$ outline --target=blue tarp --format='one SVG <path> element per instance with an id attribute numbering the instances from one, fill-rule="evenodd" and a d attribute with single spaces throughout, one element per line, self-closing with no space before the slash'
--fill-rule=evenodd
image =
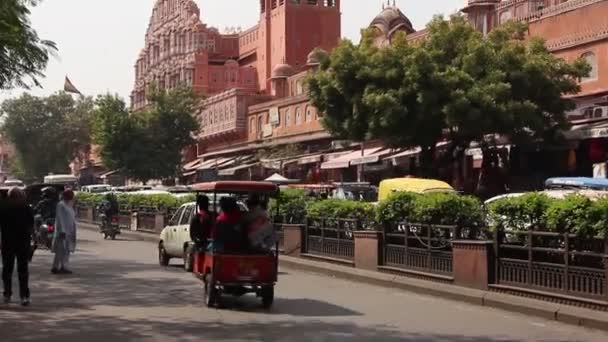
<path id="1" fill-rule="evenodd" d="M 603 190 L 608 190 L 608 179 L 602 178 L 575 177 L 574 177 L 559 177 L 548 179 L 545 183 L 545 188 L 565 188 L 563 187 L 574 188 L 594 189 Z"/>

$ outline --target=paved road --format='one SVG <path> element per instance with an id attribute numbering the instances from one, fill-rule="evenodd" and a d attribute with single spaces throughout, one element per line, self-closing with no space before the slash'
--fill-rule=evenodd
<path id="1" fill-rule="evenodd" d="M 228 301 L 226 310 L 205 309 L 202 302 L 202 285 L 176 265 L 165 269 L 157 267 L 155 245 L 149 242 L 133 241 L 103 241 L 97 234 L 81 230 L 78 254 L 73 259 L 74 276 L 60 277 L 49 274 L 51 255 L 45 252 L 37 254 L 34 261 L 32 281 L 33 305 L 26 309 L 14 304 L 0 307 L 0 341 L 83 341 L 87 342 L 152 341 L 375 341 L 584 341 L 608 341 L 608 334 L 491 309 L 388 289 L 284 269 L 281 274 L 274 308 L 268 312 L 261 309 L 257 299 L 249 297 Z"/>

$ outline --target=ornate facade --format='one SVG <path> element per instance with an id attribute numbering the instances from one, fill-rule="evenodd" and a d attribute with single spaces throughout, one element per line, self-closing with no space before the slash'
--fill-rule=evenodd
<path id="1" fill-rule="evenodd" d="M 309 102 L 304 90 L 304 77 L 319 64 L 321 55 L 332 51 L 340 39 L 340 0 L 260 0 L 258 24 L 241 32 L 223 33 L 202 23 L 199 9 L 192 0 L 158 0 L 152 15 L 144 47 L 136 64 L 136 82 L 132 97 L 133 109 L 144 107 L 146 87 L 153 82 L 164 88 L 170 88 L 181 82 L 192 85 L 195 90 L 207 96 L 198 113 L 201 129 L 198 145 L 191 149 L 186 170 L 189 176 L 215 158 L 214 168 L 222 169 L 218 161 L 237 156 L 252 155 L 260 148 L 293 144 L 302 145 L 308 154 L 300 163 L 320 163 L 331 156 L 315 156 L 315 152 L 330 150 L 337 145 L 323 129 L 319 120 L 321 114 Z M 486 33 L 509 20 L 528 21 L 530 36 L 543 36 L 550 51 L 567 60 L 583 56 L 593 67 L 592 74 L 581 82 L 582 92 L 575 97 L 580 106 L 573 116 L 608 102 L 608 0 L 468 0 L 462 10 L 479 31 Z M 407 17 L 395 4 L 388 1 L 377 16 L 372 19 L 369 27 L 378 31 L 379 46 L 390 44 L 396 32 L 405 32 L 409 40 L 415 42 L 425 38 L 425 30 L 416 31 Z"/>

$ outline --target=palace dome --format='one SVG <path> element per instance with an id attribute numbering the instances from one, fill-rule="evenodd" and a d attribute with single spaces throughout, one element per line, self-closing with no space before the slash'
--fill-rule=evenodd
<path id="1" fill-rule="evenodd" d="M 403 13 L 398 7 L 394 6 L 387 6 L 374 18 L 369 27 L 374 27 L 380 30 L 383 34 L 387 36 L 391 36 L 395 31 L 400 30 L 405 30 L 407 34 L 415 32 L 410 20 Z"/>
<path id="2" fill-rule="evenodd" d="M 320 48 L 316 48 L 308 54 L 307 59 L 307 63 L 305 63 L 309 66 L 315 66 L 320 64 L 322 60 L 328 56 L 328 53 L 324 50 Z"/>
<path id="3" fill-rule="evenodd" d="M 277 64 L 272 71 L 271 77 L 274 78 L 286 78 L 292 76 L 295 72 L 295 71 L 291 65 L 287 64 Z"/>

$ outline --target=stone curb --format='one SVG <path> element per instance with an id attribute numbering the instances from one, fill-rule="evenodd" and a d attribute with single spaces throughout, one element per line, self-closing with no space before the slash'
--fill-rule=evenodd
<path id="1" fill-rule="evenodd" d="M 496 292 L 485 291 L 402 276 L 379 272 L 365 270 L 334 264 L 282 255 L 280 259 L 280 266 L 291 269 L 305 271 L 324 275 L 383 287 L 399 289 L 416 293 L 444 298 L 452 300 L 534 316 L 584 327 L 608 331 L 608 312 L 599 311 L 554 303 Z M 159 238 L 157 234 L 142 232 L 123 230 L 122 236 L 140 241 L 158 242 Z M 98 230 L 98 225 L 84 222 L 79 222 L 81 228 L 89 230 Z"/>

